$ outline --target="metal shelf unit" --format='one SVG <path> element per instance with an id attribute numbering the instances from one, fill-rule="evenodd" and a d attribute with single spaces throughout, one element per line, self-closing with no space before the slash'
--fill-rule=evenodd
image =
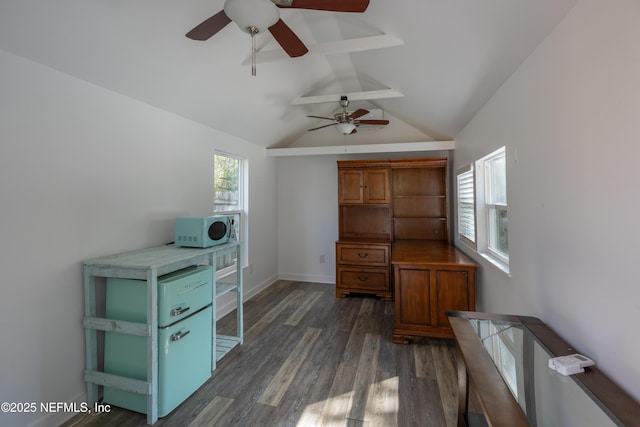
<path id="1" fill-rule="evenodd" d="M 212 320 L 213 327 L 212 372 L 216 367 L 216 363 L 235 346 L 243 343 L 243 286 L 240 242 L 230 242 L 225 244 L 204 249 L 179 247 L 167 245 L 86 260 L 84 264 L 84 291 L 85 313 L 83 320 L 85 335 L 86 368 L 84 372 L 84 379 L 87 383 L 87 400 L 91 406 L 98 400 L 98 386 L 107 386 L 147 396 L 147 424 L 154 424 L 158 418 L 158 333 L 157 288 L 159 276 L 191 266 L 206 263 L 214 267 L 212 282 L 216 290 L 213 300 Z M 143 280 L 147 281 L 147 323 L 129 322 L 97 317 L 96 286 L 96 277 L 111 277 Z M 147 338 L 147 377 L 146 381 L 108 374 L 98 370 L 98 330 L 143 336 Z M 236 292 L 237 302 L 237 336 L 216 336 L 216 297 L 228 292 Z M 216 257 L 236 251 L 236 282 L 216 284 L 215 275 Z"/>

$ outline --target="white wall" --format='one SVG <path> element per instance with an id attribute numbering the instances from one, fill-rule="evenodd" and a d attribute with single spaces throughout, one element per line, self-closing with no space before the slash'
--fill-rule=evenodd
<path id="1" fill-rule="evenodd" d="M 640 204 L 640 182 L 636 176 L 640 154 L 640 48 L 640 3 L 636 0 L 583 0 L 578 4 L 457 137 L 454 163 L 456 169 L 503 145 L 507 147 L 507 185 L 509 209 L 509 242 L 511 278 L 481 260 L 478 281 L 478 310 L 524 314 L 539 317 L 579 350 L 593 358 L 600 367 L 634 396 L 640 400 L 640 370 L 637 361 L 640 350 L 637 327 L 640 316 L 640 290 L 637 267 L 640 232 L 636 226 Z"/>
<path id="2" fill-rule="evenodd" d="M 334 244 L 338 236 L 337 175 L 336 156 L 311 156 L 304 157 L 278 158 L 278 256 L 280 277 L 284 279 L 308 281 L 324 283 L 335 283 L 335 255 Z M 320 263 L 320 254 L 325 254 L 325 263 Z"/>
<path id="3" fill-rule="evenodd" d="M 279 277 L 285 279 L 335 284 L 335 242 L 338 237 L 338 191 L 337 160 L 406 158 L 419 157 L 448 157 L 448 151 L 427 151 L 421 152 L 381 154 L 340 155 L 285 157 L 278 158 L 278 265 Z M 325 263 L 319 263 L 320 254 L 325 254 Z"/>
<path id="4" fill-rule="evenodd" d="M 253 268 L 244 275 L 247 293 L 272 282 L 277 274 L 277 253 L 272 248 L 276 238 L 275 160 L 265 157 L 262 148 L 14 56 L 0 50 L 0 235 L 2 239 L 0 262 L 2 294 L 0 301 L 0 402 L 81 402 L 86 400 L 83 378 L 84 359 L 82 259 L 162 244 L 173 240 L 173 219 L 178 215 L 198 215 L 211 213 L 214 150 L 218 149 L 248 157 L 250 166 L 249 258 Z M 0 414 L 0 426 L 55 425 L 71 414 L 38 414 Z"/>

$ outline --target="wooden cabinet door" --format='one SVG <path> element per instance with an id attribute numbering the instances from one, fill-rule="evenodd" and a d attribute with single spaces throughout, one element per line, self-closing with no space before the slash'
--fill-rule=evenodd
<path id="1" fill-rule="evenodd" d="M 450 327 L 446 311 L 450 310 L 463 311 L 471 310 L 475 305 L 470 303 L 470 297 L 474 294 L 470 289 L 470 283 L 469 272 L 464 270 L 436 270 L 436 284 L 435 295 L 437 299 L 437 307 L 435 307 L 434 318 L 435 322 L 434 326 L 448 328 Z"/>
<path id="2" fill-rule="evenodd" d="M 415 327 L 421 328 L 431 326 L 431 316 L 433 300 L 431 296 L 431 270 L 422 268 L 400 267 L 396 267 L 396 276 L 395 280 L 396 292 L 395 298 L 396 318 L 396 327 L 411 330 Z"/>
<path id="3" fill-rule="evenodd" d="M 364 202 L 364 174 L 362 170 L 356 169 L 346 169 L 338 171 L 338 203 L 360 203 Z"/>
<path id="4" fill-rule="evenodd" d="M 343 169 L 339 170 L 339 204 L 360 204 L 364 203 L 373 204 L 386 204 L 390 203 L 390 195 L 389 170 L 382 168 L 374 168 L 370 169 Z"/>
<path id="5" fill-rule="evenodd" d="M 365 203 L 372 203 L 385 204 L 390 202 L 389 169 L 374 169 L 364 170 L 364 192 L 363 197 Z"/>
<path id="6" fill-rule="evenodd" d="M 356 203 L 364 203 L 364 174 L 362 170 L 354 169 L 346 169 L 342 170 L 339 170 L 339 204 Z"/>
<path id="7" fill-rule="evenodd" d="M 447 338 L 452 336 L 452 331 L 446 314 L 447 310 L 466 311 L 475 311 L 474 267 L 464 268 L 457 268 L 445 265 L 406 264 L 408 265 L 394 265 L 395 285 L 395 326 L 393 334 L 393 341 L 397 343 L 407 343 L 410 336 L 442 337 Z"/>

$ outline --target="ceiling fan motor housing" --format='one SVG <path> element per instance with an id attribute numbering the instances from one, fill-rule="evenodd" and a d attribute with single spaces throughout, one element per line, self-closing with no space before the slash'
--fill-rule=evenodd
<path id="1" fill-rule="evenodd" d="M 249 33 L 261 33 L 266 31 L 280 19 L 278 8 L 274 3 L 269 0 L 226 0 L 224 6 L 224 13 L 243 31 Z"/>

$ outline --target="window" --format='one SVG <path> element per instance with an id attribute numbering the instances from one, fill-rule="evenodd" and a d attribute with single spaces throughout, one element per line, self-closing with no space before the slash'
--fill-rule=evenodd
<path id="1" fill-rule="evenodd" d="M 242 208 L 242 159 L 226 154 L 216 153 L 214 157 L 215 176 L 214 179 L 215 196 L 214 203 L 214 212 L 233 213 L 240 212 Z"/>
<path id="2" fill-rule="evenodd" d="M 507 205 L 506 174 L 506 163 L 505 148 L 503 147 L 476 162 L 477 182 L 476 194 L 477 198 L 478 234 L 478 250 L 486 257 L 508 273 L 509 257 L 508 242 Z"/>
<path id="3" fill-rule="evenodd" d="M 506 177 L 506 169 L 505 152 L 502 148 L 499 152 L 495 153 L 484 161 L 485 171 L 485 207 L 487 214 L 487 250 L 504 261 L 508 262 L 507 210 Z"/>
<path id="4" fill-rule="evenodd" d="M 458 217 L 458 235 L 461 240 L 468 245 L 475 248 L 476 244 L 475 217 L 475 199 L 474 172 L 473 165 L 470 164 L 458 172 L 457 177 L 457 195 Z"/>
<path id="5" fill-rule="evenodd" d="M 215 214 L 235 215 L 236 234 L 241 241 L 244 232 L 244 219 L 245 215 L 244 208 L 246 205 L 244 199 L 246 191 L 244 186 L 246 169 L 246 160 L 239 157 L 224 153 L 216 152 L 214 156 L 214 203 L 213 210 Z M 218 278 L 223 277 L 228 274 L 235 272 L 237 260 L 235 250 L 233 252 L 217 257 L 216 269 Z M 243 257 L 246 261 L 246 244 Z"/>

